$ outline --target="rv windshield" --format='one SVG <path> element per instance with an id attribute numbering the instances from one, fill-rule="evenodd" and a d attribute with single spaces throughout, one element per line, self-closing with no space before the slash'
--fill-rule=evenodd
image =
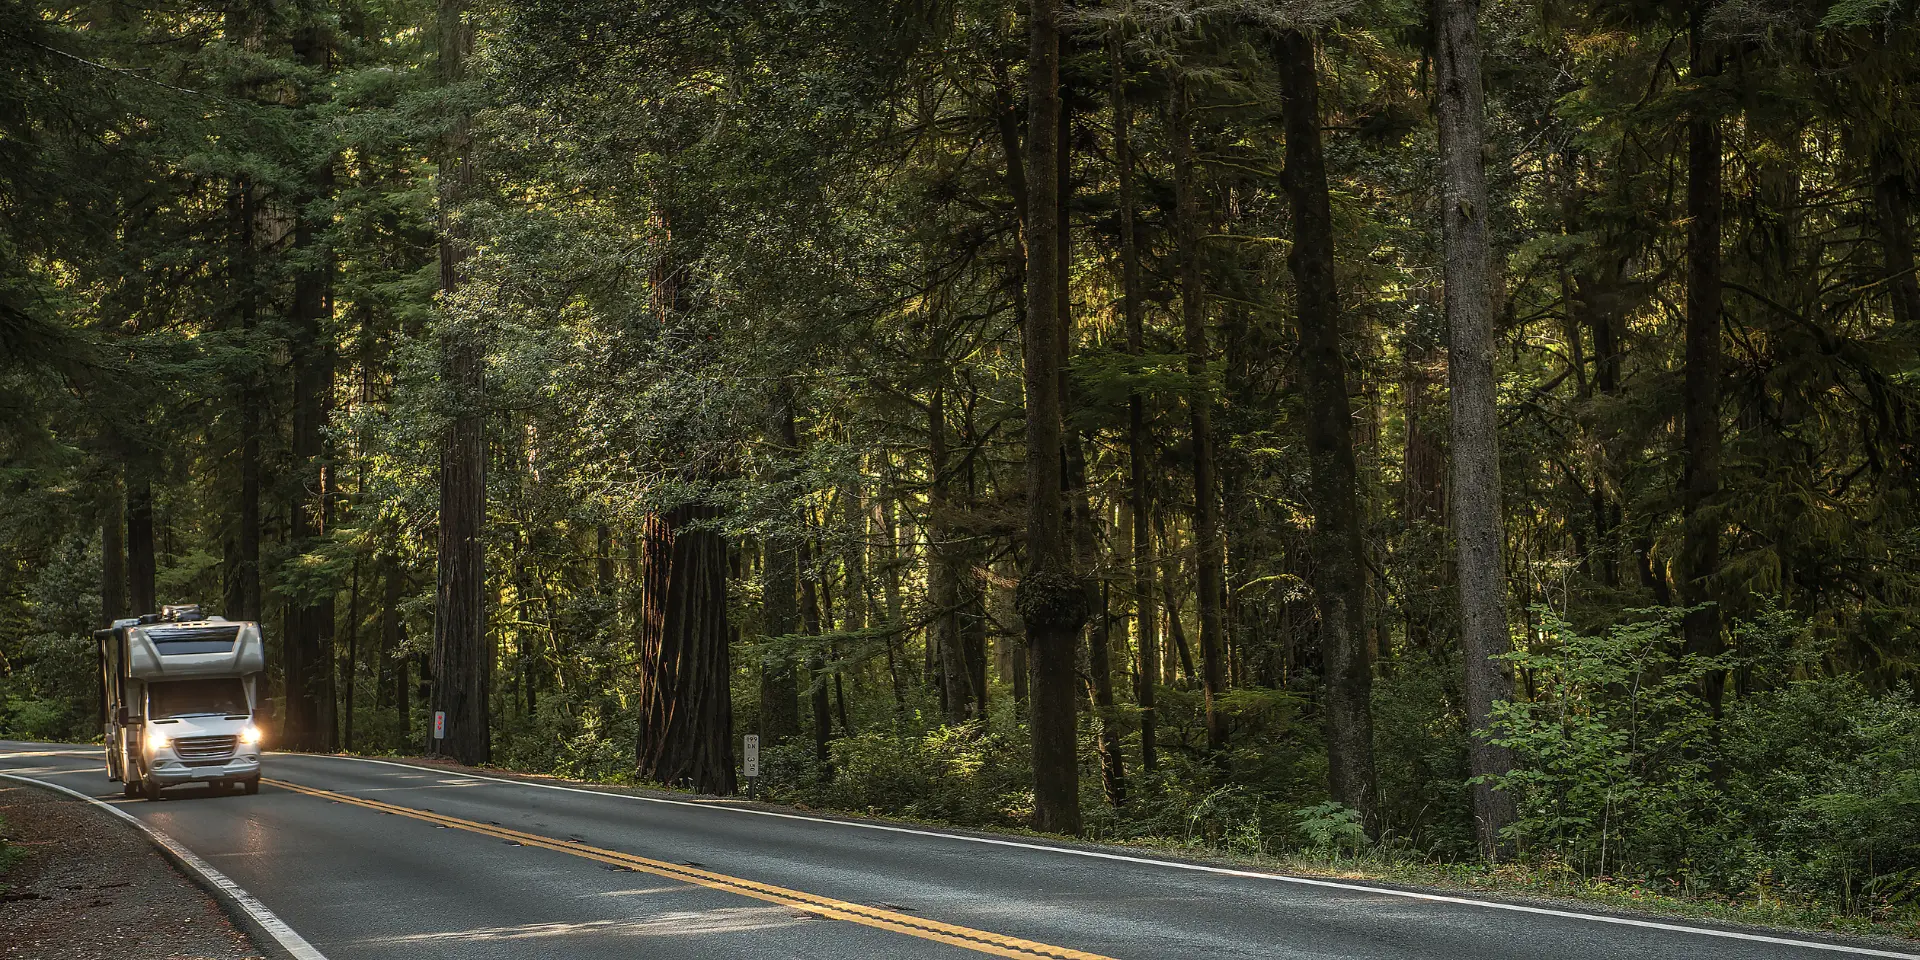
<path id="1" fill-rule="evenodd" d="M 150 719 L 213 715 L 244 715 L 250 713 L 242 681 L 238 677 L 150 682 L 148 688 Z"/>

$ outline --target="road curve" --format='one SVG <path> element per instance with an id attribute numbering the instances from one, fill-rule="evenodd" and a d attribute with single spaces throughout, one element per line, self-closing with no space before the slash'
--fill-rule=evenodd
<path id="1" fill-rule="evenodd" d="M 1118 850 L 1067 850 L 1017 839 L 1001 840 L 752 811 L 724 801 L 662 800 L 497 780 L 387 762 L 320 756 L 274 755 L 264 767 L 269 781 L 255 797 L 180 787 L 160 802 L 123 801 L 89 748 L 0 741 L 0 768 L 109 799 L 194 852 L 242 886 L 332 960 L 541 957 L 600 958 L 884 958 L 1049 957 L 1067 960 L 1214 958 L 1525 960 L 1777 960 L 1874 956 L 1920 960 L 1920 948 L 1408 892 L 1172 864 Z"/>

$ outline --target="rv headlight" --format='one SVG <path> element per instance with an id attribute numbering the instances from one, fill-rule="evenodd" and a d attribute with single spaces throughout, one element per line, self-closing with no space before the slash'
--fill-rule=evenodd
<path id="1" fill-rule="evenodd" d="M 165 731 L 155 730 L 149 730 L 146 736 L 146 744 L 150 750 L 159 750 L 167 748 L 171 744 L 171 739 Z"/>
<path id="2" fill-rule="evenodd" d="M 262 736 L 261 732 L 258 727 L 250 723 L 243 728 L 239 736 L 240 742 L 250 745 L 256 745 L 260 743 Z"/>

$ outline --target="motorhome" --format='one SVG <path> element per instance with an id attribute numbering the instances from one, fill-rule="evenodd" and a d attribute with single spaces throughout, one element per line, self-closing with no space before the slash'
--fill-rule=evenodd
<path id="1" fill-rule="evenodd" d="M 157 800 L 163 787 L 189 783 L 242 787 L 248 794 L 257 793 L 260 774 L 261 732 L 256 722 L 265 658 L 258 624 L 204 616 L 197 605 L 164 606 L 162 612 L 119 621 L 97 633 L 103 690 L 106 764 L 109 779 L 122 782 L 125 795 Z"/>

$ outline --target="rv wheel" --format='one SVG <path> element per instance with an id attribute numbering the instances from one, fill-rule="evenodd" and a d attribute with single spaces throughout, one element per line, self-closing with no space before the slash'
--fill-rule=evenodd
<path id="1" fill-rule="evenodd" d="M 140 787 L 142 794 L 147 801 L 158 801 L 160 798 L 161 787 L 157 782 L 150 779 L 143 778 L 140 783 Z"/>
<path id="2" fill-rule="evenodd" d="M 246 795 L 257 795 L 259 788 L 259 777 L 255 776 L 244 781 L 244 790 Z"/>

